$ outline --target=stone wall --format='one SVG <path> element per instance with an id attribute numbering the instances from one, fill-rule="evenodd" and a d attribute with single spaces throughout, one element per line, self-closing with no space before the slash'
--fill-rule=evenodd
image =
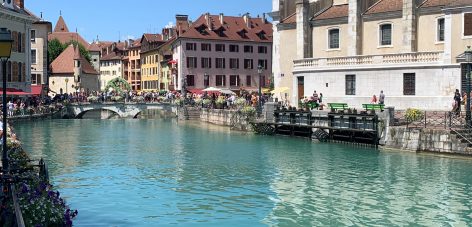
<path id="1" fill-rule="evenodd" d="M 415 152 L 432 152 L 445 153 L 466 154 L 468 155 L 472 154 L 472 149 L 468 148 L 466 144 L 462 144 L 459 138 L 448 130 L 434 129 L 428 129 L 424 128 L 418 129 L 409 129 L 405 127 L 389 127 L 385 147 L 410 151 Z"/>
<path id="2" fill-rule="evenodd" d="M 235 110 L 213 109 L 201 109 L 200 117 L 200 121 L 206 122 L 218 125 L 231 127 L 233 129 L 247 131 L 253 130 L 249 123 L 250 120 L 243 116 L 237 114 Z"/>

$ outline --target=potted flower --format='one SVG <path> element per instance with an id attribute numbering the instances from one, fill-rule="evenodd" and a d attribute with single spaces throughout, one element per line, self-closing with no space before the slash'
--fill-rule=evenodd
<path id="1" fill-rule="evenodd" d="M 223 105 L 227 102 L 226 101 L 224 96 L 219 96 L 215 102 L 217 106 L 218 109 L 223 109 Z"/>

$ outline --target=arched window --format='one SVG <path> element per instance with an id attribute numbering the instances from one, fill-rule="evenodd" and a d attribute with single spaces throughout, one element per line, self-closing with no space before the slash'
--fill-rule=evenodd
<path id="1" fill-rule="evenodd" d="M 379 27 L 379 31 L 380 45 L 383 46 L 392 45 L 392 24 L 388 23 L 389 24 L 381 24 Z"/>

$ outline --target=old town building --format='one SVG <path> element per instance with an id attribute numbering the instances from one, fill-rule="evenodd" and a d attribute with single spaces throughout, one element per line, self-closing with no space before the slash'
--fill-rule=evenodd
<path id="1" fill-rule="evenodd" d="M 325 0 L 318 1 L 300 0 L 295 1 L 281 0 L 273 0 L 274 34 L 274 74 L 276 87 L 287 87 L 290 104 L 297 105 L 300 98 L 311 95 L 315 89 L 319 93 L 323 93 L 325 102 L 341 102 L 360 108 L 362 103 L 369 103 L 372 96 L 377 95 L 383 90 L 386 95 L 386 105 L 401 109 L 412 107 L 426 109 L 451 109 L 452 97 L 456 88 L 465 91 L 466 77 L 463 53 L 472 43 L 472 1 L 466 0 Z"/>
<path id="2" fill-rule="evenodd" d="M 6 28 L 11 34 L 11 38 L 13 41 L 11 55 L 6 65 L 7 77 L 7 91 L 12 92 L 20 92 L 29 93 L 31 89 L 31 51 L 30 32 L 33 26 L 32 23 L 35 22 L 35 18 L 31 17 L 24 7 L 24 1 L 22 0 L 9 1 L 3 0 L 3 4 L 0 4 L 0 28 Z M 2 67 L 0 64 L 0 70 L 3 70 Z"/>
<path id="3" fill-rule="evenodd" d="M 178 15 L 176 29 L 177 37 L 172 43 L 172 48 L 175 71 L 173 77 L 178 90 L 182 89 L 183 83 L 188 90 L 196 92 L 210 86 L 238 91 L 243 89 L 248 90 L 257 90 L 260 81 L 262 86 L 268 85 L 267 80 L 271 77 L 272 39 L 272 25 L 263 17 L 251 18 L 249 14 L 240 17 L 226 16 L 222 14 L 214 15 L 206 13 L 190 25 L 186 24 L 187 17 Z M 263 71 L 259 79 L 258 66 L 262 67 Z M 184 25 L 179 27 L 179 22 Z"/>

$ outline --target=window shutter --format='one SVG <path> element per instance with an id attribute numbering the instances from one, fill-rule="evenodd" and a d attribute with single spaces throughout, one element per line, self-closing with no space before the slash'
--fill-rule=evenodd
<path id="1" fill-rule="evenodd" d="M 23 77 L 21 81 L 26 82 L 26 64 L 23 64 L 22 67 L 22 77 Z M 38 78 L 37 83 L 41 83 L 41 82 Z"/>
<path id="2" fill-rule="evenodd" d="M 27 33 L 24 34 L 20 37 L 22 37 L 21 43 L 22 41 L 22 46 L 21 44 L 22 49 L 21 52 L 24 53 L 25 53 L 26 45 L 25 47 L 26 42 L 25 44 L 26 39 L 25 41 L 26 35 L 25 34 Z"/>
<path id="3" fill-rule="evenodd" d="M 18 35 L 16 31 L 12 31 L 11 35 L 13 39 L 12 50 L 12 52 L 17 52 L 18 42 Z"/>
<path id="4" fill-rule="evenodd" d="M 464 16 L 464 36 L 472 36 L 472 13 L 465 13 Z"/>

